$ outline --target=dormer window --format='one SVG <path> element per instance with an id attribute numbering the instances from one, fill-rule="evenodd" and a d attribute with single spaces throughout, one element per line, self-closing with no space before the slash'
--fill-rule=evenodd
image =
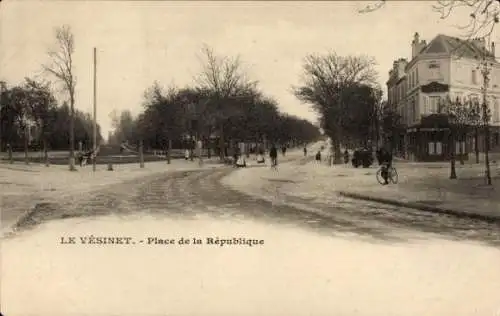
<path id="1" fill-rule="evenodd" d="M 433 61 L 431 62 L 429 62 L 428 67 L 430 69 L 436 69 L 440 68 L 439 64 L 437 62 Z"/>

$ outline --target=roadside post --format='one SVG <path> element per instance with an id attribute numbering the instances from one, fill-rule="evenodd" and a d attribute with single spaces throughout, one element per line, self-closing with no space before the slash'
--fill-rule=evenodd
<path id="1" fill-rule="evenodd" d="M 144 168 L 144 164 L 143 147 L 143 142 L 141 139 L 139 146 L 139 154 L 140 164 L 140 168 Z"/>

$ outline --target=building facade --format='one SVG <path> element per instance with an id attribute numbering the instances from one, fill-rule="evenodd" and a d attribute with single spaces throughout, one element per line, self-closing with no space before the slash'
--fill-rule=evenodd
<path id="1" fill-rule="evenodd" d="M 441 104 L 446 99 L 476 100 L 483 104 L 483 77 L 480 66 L 483 58 L 487 61 L 490 72 L 486 92 L 488 105 L 490 113 L 490 149 L 500 148 L 500 64 L 495 58 L 494 43 L 488 49 L 484 40 L 464 40 L 444 35 L 438 35 L 428 43 L 424 40 L 420 40 L 419 34 L 415 33 L 411 46 L 412 51 L 411 60 L 400 58 L 394 62 L 387 81 L 388 103 L 399 116 L 404 129 L 398 132 L 395 151 L 409 160 L 430 161 L 447 160 L 452 149 L 457 154 L 462 154 L 464 159 L 468 159 L 468 154 L 476 149 L 483 151 L 485 146 L 484 135 L 470 135 L 470 133 L 459 135 L 455 144 L 450 144 L 449 139 L 450 126 L 446 116 L 442 113 Z"/>

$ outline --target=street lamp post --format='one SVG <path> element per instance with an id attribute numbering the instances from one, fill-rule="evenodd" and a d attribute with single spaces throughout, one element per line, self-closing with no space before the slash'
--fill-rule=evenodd
<path id="1" fill-rule="evenodd" d="M 484 141 L 485 163 L 485 175 L 487 186 L 492 184 L 490 167 L 489 158 L 489 147 L 490 143 L 489 134 L 489 126 L 490 112 L 488 107 L 487 94 L 487 90 L 489 82 L 489 77 L 491 70 L 491 63 L 486 60 L 486 56 L 484 56 L 480 64 L 480 70 L 483 77 L 483 84 L 482 91 L 483 95 L 482 114 L 482 119 L 484 134 Z"/>

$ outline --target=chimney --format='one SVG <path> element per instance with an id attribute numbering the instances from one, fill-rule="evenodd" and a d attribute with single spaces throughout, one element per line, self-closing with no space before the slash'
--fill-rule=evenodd
<path id="1" fill-rule="evenodd" d="M 417 31 L 414 35 L 414 38 L 412 42 L 412 59 L 418 55 L 418 49 L 420 45 L 419 36 L 418 32 Z"/>
<path id="2" fill-rule="evenodd" d="M 419 34 L 417 31 L 414 35 L 414 41 L 412 42 L 416 43 L 419 43 Z"/>

